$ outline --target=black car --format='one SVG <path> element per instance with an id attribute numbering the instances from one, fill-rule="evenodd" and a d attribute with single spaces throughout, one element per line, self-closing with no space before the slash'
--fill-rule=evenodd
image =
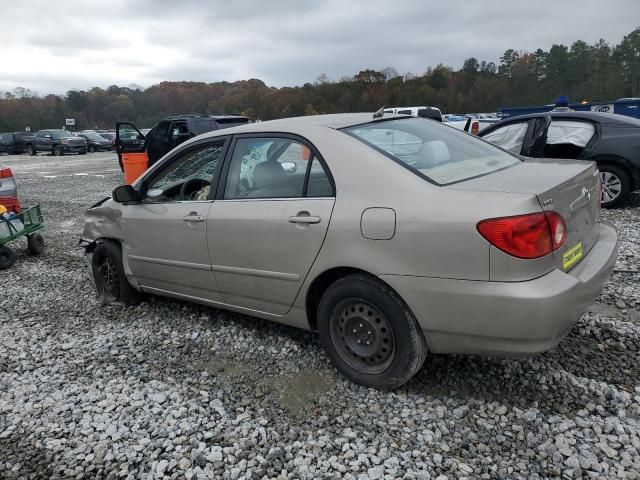
<path id="1" fill-rule="evenodd" d="M 0 133 L 0 153 L 6 153 L 9 155 L 24 153 L 26 150 L 25 145 L 23 139 L 26 134 L 25 132 L 10 132 L 8 133 Z"/>
<path id="2" fill-rule="evenodd" d="M 507 150 L 526 157 L 588 160 L 597 162 L 600 173 L 602 206 L 607 208 L 623 204 L 628 198 L 631 192 L 640 189 L 640 120 L 631 117 L 615 114 L 591 112 L 546 112 L 513 117 L 496 123 L 480 132 L 478 136 Z"/>
<path id="3" fill-rule="evenodd" d="M 104 137 L 97 133 L 91 132 L 77 134 L 78 136 L 86 139 L 88 151 L 92 153 L 98 151 L 110 151 L 112 148 L 112 141 Z"/>
<path id="4" fill-rule="evenodd" d="M 133 124 L 126 122 L 117 122 L 116 127 L 116 138 L 115 145 L 122 170 L 122 153 L 147 153 L 150 166 L 175 147 L 187 140 L 196 136 L 210 131 L 242 125 L 251 122 L 248 117 L 237 115 L 210 116 L 206 115 L 182 115 L 169 117 L 159 122 L 145 135 Z"/>

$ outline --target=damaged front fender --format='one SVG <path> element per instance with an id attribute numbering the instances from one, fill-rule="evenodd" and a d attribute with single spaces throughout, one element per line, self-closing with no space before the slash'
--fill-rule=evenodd
<path id="1" fill-rule="evenodd" d="M 122 212 L 122 206 L 109 198 L 106 198 L 89 208 L 85 213 L 84 220 L 85 218 L 84 227 L 79 243 L 88 252 L 92 251 L 101 239 L 113 239 L 122 241 L 123 237 L 121 224 Z"/>

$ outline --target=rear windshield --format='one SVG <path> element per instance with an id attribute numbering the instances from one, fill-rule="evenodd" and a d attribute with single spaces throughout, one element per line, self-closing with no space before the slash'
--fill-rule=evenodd
<path id="1" fill-rule="evenodd" d="M 381 121 L 345 128 L 344 131 L 437 185 L 445 185 L 459 182 L 491 173 L 519 163 L 519 159 L 475 137 L 439 123 L 415 117 Z"/>

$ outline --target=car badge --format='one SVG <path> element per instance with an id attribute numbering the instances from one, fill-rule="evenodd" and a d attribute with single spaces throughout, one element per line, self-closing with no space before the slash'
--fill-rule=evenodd
<path id="1" fill-rule="evenodd" d="M 589 201 L 591 198 L 591 193 L 589 189 L 590 188 L 585 187 L 584 186 L 582 190 L 582 194 L 583 198 L 585 195 Z"/>

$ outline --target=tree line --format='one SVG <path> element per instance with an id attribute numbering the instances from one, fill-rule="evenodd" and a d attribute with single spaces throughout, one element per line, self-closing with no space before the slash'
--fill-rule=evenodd
<path id="1" fill-rule="evenodd" d="M 540 49 L 530 52 L 506 50 L 497 63 L 470 57 L 458 71 L 443 64 L 427 68 L 423 74 L 399 73 L 392 66 L 381 70 L 365 69 L 352 76 L 331 79 L 325 74 L 319 75 L 314 82 L 294 87 L 273 88 L 258 79 L 229 82 L 163 82 L 146 89 L 136 86 L 122 87 L 114 85 L 104 89 L 97 87 L 86 90 L 72 90 L 63 95 L 40 95 L 20 86 L 0 97 L 0 131 L 62 127 L 65 118 L 76 118 L 76 128 L 114 128 L 116 121 L 129 120 L 141 127 L 150 127 L 161 118 L 182 113 L 223 114 L 241 114 L 261 120 L 303 115 L 376 110 L 382 106 L 425 105 L 437 106 L 444 112 L 493 112 L 500 107 L 548 104 L 561 94 L 568 95 L 571 102 L 612 100 L 622 97 L 640 97 L 640 26 L 612 47 L 603 39 L 591 45 L 579 40 L 570 45 L 554 45 L 547 51 Z"/>

